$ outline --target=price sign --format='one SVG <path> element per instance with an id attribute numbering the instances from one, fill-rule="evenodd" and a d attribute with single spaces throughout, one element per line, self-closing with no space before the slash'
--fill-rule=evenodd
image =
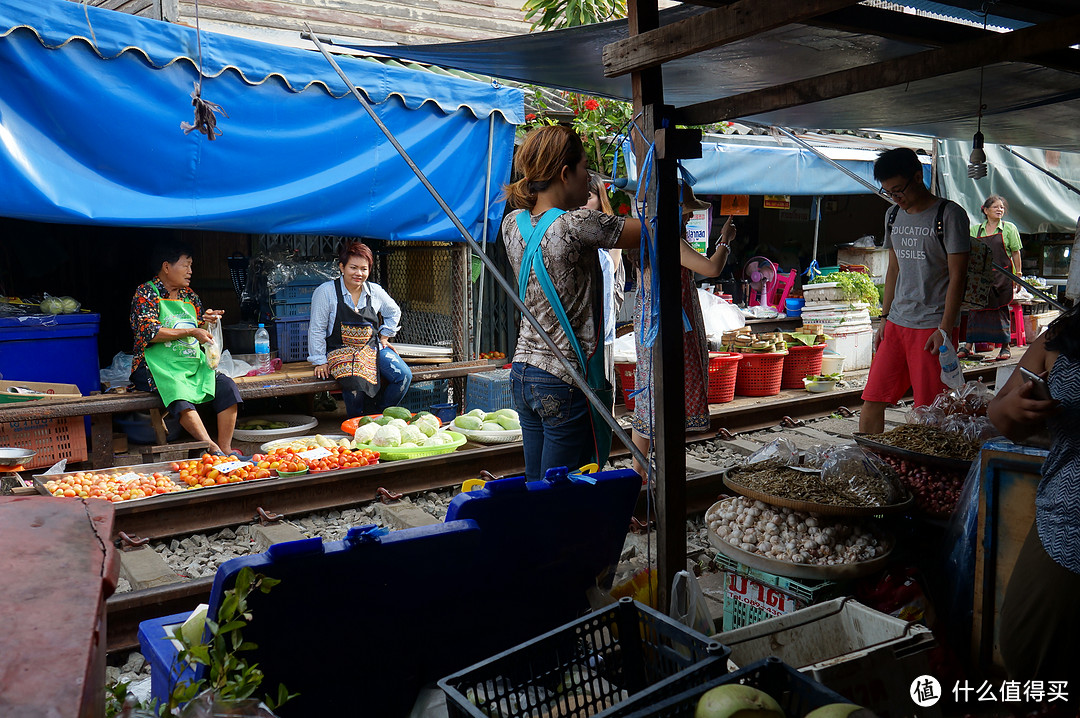
<path id="1" fill-rule="evenodd" d="M 227 474 L 243 466 L 252 466 L 251 462 L 235 460 L 214 465 L 214 469 L 223 474 Z"/>
<path id="2" fill-rule="evenodd" d="M 778 616 L 793 612 L 800 607 L 795 599 L 776 588 L 758 583 L 746 577 L 733 573 L 728 574 L 727 595 L 735 601 L 756 608 L 772 616 Z"/>
<path id="3" fill-rule="evenodd" d="M 113 477 L 116 481 L 126 483 L 139 480 L 141 477 L 139 473 L 133 472 L 129 472 L 124 474 Z"/>
<path id="4" fill-rule="evenodd" d="M 312 449 L 297 454 L 298 457 L 306 461 L 316 461 L 330 456 L 332 452 L 322 446 L 318 448 Z"/>
<path id="5" fill-rule="evenodd" d="M 711 224 L 711 209 L 705 209 L 703 210 L 695 210 L 692 214 L 686 225 L 686 240 L 694 249 L 703 255 L 707 254 L 708 241 Z"/>

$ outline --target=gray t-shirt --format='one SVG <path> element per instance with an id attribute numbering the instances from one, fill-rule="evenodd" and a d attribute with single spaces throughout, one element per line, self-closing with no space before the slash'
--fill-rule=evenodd
<path id="1" fill-rule="evenodd" d="M 954 202 L 940 199 L 927 209 L 913 214 L 899 210 L 890 235 L 886 236 L 884 246 L 894 251 L 899 265 L 899 272 L 889 313 L 889 321 L 906 328 L 927 329 L 939 327 L 943 315 L 949 280 L 947 252 L 953 254 L 970 252 L 969 220 L 964 209 Z M 940 202 L 947 202 L 943 218 L 944 250 L 938 238 L 935 225 Z M 888 223 L 889 209 L 886 213 L 886 228 Z"/>
<path id="2" fill-rule="evenodd" d="M 594 321 L 595 278 L 599 278 L 598 249 L 610 249 L 618 240 L 626 219 L 584 208 L 563 213 L 551 224 L 542 241 L 544 263 L 584 354 L 588 357 L 596 347 L 597 330 Z M 548 372 L 568 383 L 572 382 L 571 376 L 526 319 L 522 318 L 513 361 L 525 363 Z M 530 309 L 566 357 L 574 364 L 579 364 L 555 313 L 530 268 L 530 277 L 526 289 L 525 305 Z M 502 230 L 507 255 L 516 275 L 520 272 L 525 245 L 517 223 L 517 216 L 526 210 L 509 212 L 503 221 Z M 541 217 L 529 215 L 534 228 Z"/>

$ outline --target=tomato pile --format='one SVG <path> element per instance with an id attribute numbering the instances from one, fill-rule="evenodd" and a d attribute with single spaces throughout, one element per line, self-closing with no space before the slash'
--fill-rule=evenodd
<path id="1" fill-rule="evenodd" d="M 237 460 L 234 456 L 216 456 L 208 454 L 204 454 L 201 459 L 175 462 L 170 465 L 171 470 L 179 473 L 179 479 L 190 487 L 221 485 L 255 479 L 269 478 L 271 474 L 269 470 L 259 468 L 253 465 L 240 467 L 228 473 L 223 473 L 216 468 L 220 464 Z"/>
<path id="2" fill-rule="evenodd" d="M 488 352 L 482 352 L 478 355 L 480 359 L 505 359 L 506 357 L 505 353 L 498 351 L 492 351 Z"/>
<path id="3" fill-rule="evenodd" d="M 916 506 L 930 516 L 939 518 L 948 517 L 956 507 L 967 475 L 963 472 L 928 467 L 915 462 L 900 459 L 887 455 L 880 455 L 897 473 L 905 485 L 914 497 Z"/>
<path id="4" fill-rule="evenodd" d="M 265 455 L 256 454 L 253 458 L 260 470 L 275 470 L 287 472 L 301 471 L 306 467 L 311 473 L 347 468 L 356 468 L 376 464 L 380 456 L 378 452 L 367 450 L 351 450 L 338 446 L 326 449 L 331 453 L 326 457 L 318 460 L 309 460 L 301 457 L 295 449 L 288 447 L 280 447 Z"/>
<path id="5" fill-rule="evenodd" d="M 52 496 L 63 497 L 96 498 L 115 502 L 180 491 L 184 489 L 162 473 L 145 474 L 141 473 L 122 474 L 98 474 L 91 472 L 80 472 L 57 480 L 48 480 L 44 485 Z"/>

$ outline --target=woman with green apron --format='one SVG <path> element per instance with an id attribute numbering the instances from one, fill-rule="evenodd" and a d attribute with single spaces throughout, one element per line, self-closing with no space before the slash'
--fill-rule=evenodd
<path id="1" fill-rule="evenodd" d="M 341 387 L 347 415 L 351 417 L 380 412 L 387 407 L 397 405 L 407 392 L 412 380 L 412 372 L 390 345 L 389 340 L 397 331 L 401 315 L 400 308 L 381 286 L 368 280 L 373 261 L 370 248 L 359 242 L 349 242 L 343 248 L 339 257 L 340 277 L 319 286 L 313 293 L 308 331 L 309 358 L 317 378 L 334 378 Z"/>
<path id="2" fill-rule="evenodd" d="M 203 345 L 212 342 L 210 333 L 203 327 L 218 321 L 223 313 L 218 310 L 203 310 L 200 299 L 190 288 L 192 261 L 190 251 L 182 248 L 166 248 L 157 255 L 160 261 L 158 275 L 137 289 L 133 300 L 130 318 L 135 341 L 131 380 L 137 389 L 157 392 L 170 412 L 195 439 L 206 442 L 211 453 L 233 453 L 231 444 L 240 396 L 236 385 L 229 377 L 216 373 L 209 363 Z M 211 401 L 217 415 L 218 441 L 212 440 L 195 407 Z"/>
<path id="3" fill-rule="evenodd" d="M 987 309 L 968 311 L 965 338 L 965 344 L 960 347 L 957 357 L 964 358 L 975 355 L 973 344 L 985 343 L 1001 345 L 997 360 L 1010 360 L 1011 317 L 1010 306 L 1013 296 L 1013 285 L 1011 279 L 995 271 Z M 981 210 L 985 217 L 984 221 L 971 227 L 971 236 L 990 247 L 994 263 L 1010 269 L 1015 274 L 1021 274 L 1021 240 L 1015 224 L 1002 220 L 1007 208 L 1007 201 L 999 195 L 991 195 L 983 204 Z"/>

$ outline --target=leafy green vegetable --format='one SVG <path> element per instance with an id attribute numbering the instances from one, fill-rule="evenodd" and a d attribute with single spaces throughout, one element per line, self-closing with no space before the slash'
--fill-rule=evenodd
<path id="1" fill-rule="evenodd" d="M 849 301 L 866 303 L 870 305 L 869 313 L 873 316 L 880 316 L 880 297 L 878 289 L 869 275 L 859 272 L 840 272 L 827 275 L 820 275 L 809 284 L 836 283 L 842 292 L 845 299 Z"/>

